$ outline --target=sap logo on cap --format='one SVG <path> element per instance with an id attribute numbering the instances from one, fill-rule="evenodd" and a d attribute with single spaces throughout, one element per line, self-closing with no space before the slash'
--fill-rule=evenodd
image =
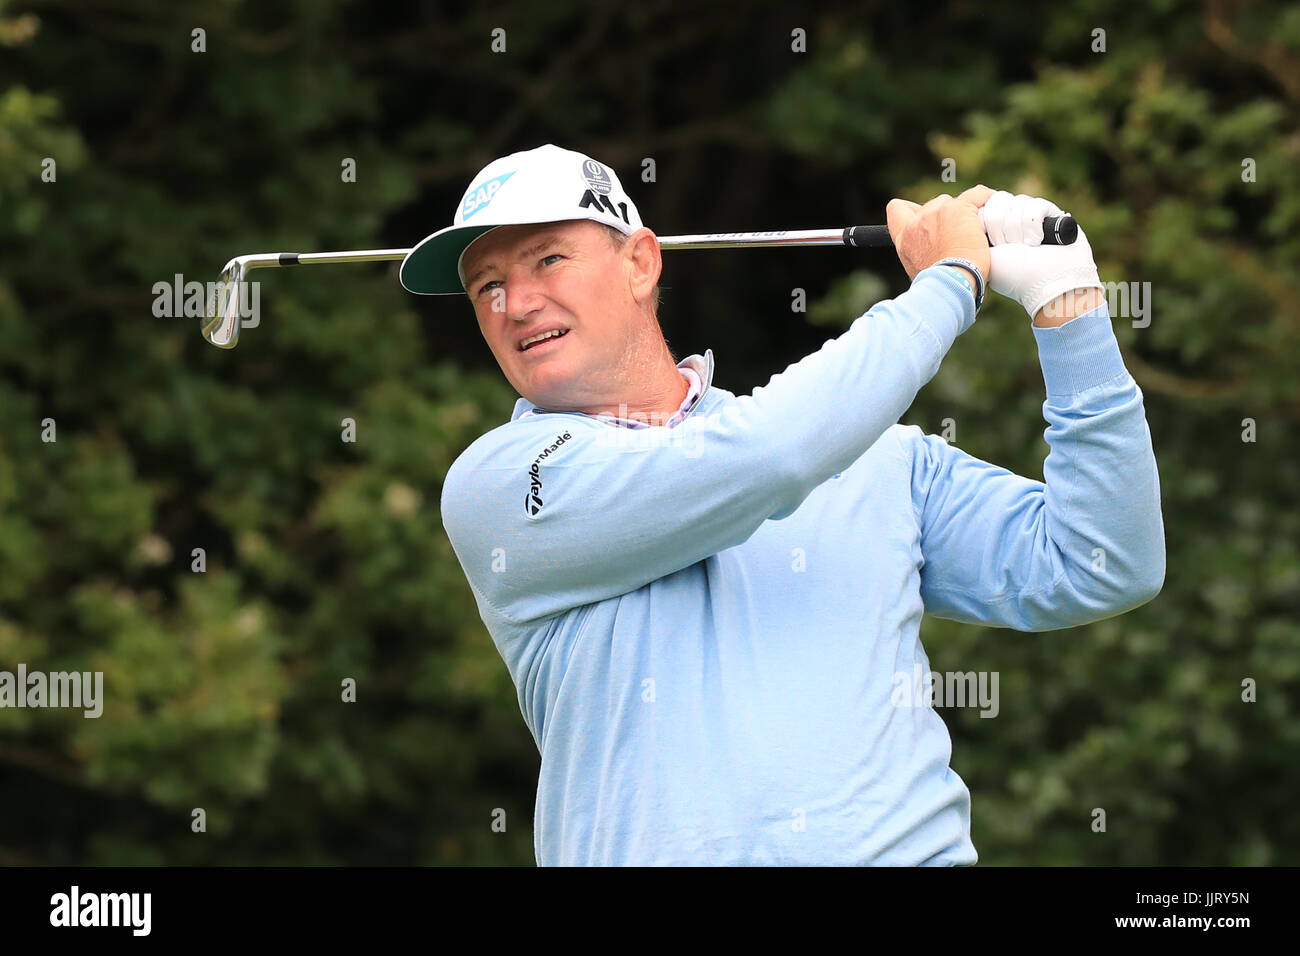
<path id="1" fill-rule="evenodd" d="M 496 177 L 468 190 L 464 198 L 462 208 L 462 219 L 467 220 L 477 213 L 487 207 L 503 184 L 514 174 L 513 170 Z"/>
<path id="2" fill-rule="evenodd" d="M 607 195 L 611 192 L 612 186 L 609 174 L 603 166 L 594 160 L 586 159 L 583 164 L 583 175 L 586 182 L 593 191 L 602 195 Z"/>

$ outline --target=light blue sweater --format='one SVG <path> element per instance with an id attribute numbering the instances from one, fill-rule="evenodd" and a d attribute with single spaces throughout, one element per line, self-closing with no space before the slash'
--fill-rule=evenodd
<path id="1" fill-rule="evenodd" d="M 970 864 L 978 858 L 970 837 L 969 791 L 950 766 L 951 738 L 933 707 L 898 706 L 896 675 L 931 670 L 918 633 L 922 614 L 1037 632 L 1075 626 L 1121 613 L 1151 599 L 1162 587 L 1165 564 L 1158 477 L 1140 390 L 1124 367 L 1105 306 L 1056 328 L 1034 328 L 1046 387 L 1046 483 L 1020 477 L 898 421 L 974 315 L 973 296 L 950 269 L 930 268 L 902 295 L 876 305 L 838 337 L 744 397 L 711 386 L 712 353 L 701 356 L 706 391 L 677 427 L 624 428 L 582 413 L 541 411 L 521 398 L 510 421 L 476 440 L 452 465 L 442 491 L 443 522 L 486 625 L 518 689 L 520 708 L 542 756 L 534 821 L 538 864 Z"/>

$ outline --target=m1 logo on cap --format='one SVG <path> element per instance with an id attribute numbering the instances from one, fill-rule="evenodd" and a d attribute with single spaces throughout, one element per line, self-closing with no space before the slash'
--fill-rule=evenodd
<path id="1" fill-rule="evenodd" d="M 583 164 L 583 177 L 590 188 L 595 192 L 602 195 L 608 195 L 612 189 L 612 184 L 608 171 L 599 163 L 591 159 L 586 159 Z"/>
<path id="2" fill-rule="evenodd" d="M 462 205 L 462 221 L 467 220 L 488 206 L 500 188 L 516 172 L 512 170 L 476 186 L 471 186 L 464 197 Z"/>
<path id="3" fill-rule="evenodd" d="M 583 195 L 578 203 L 579 207 L 584 209 L 594 207 L 599 210 L 603 209 L 613 216 L 617 216 L 630 225 L 630 220 L 628 214 L 628 204 L 620 201 L 616 206 L 606 195 L 598 195 L 589 189 L 584 191 Z"/>

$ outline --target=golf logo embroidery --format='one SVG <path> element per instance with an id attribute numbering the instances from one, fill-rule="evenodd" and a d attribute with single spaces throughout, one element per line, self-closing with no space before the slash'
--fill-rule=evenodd
<path id="1" fill-rule="evenodd" d="M 529 471 L 530 483 L 530 489 L 525 498 L 525 511 L 530 516 L 534 516 L 539 513 L 544 503 L 540 496 L 542 485 L 539 469 L 539 462 L 535 461 L 531 466 Z"/>
<path id="2" fill-rule="evenodd" d="M 512 170 L 476 186 L 471 186 L 465 195 L 462 203 L 461 214 L 462 222 L 466 221 L 488 206 L 501 187 L 516 172 Z"/>
<path id="3" fill-rule="evenodd" d="M 578 203 L 579 208 L 585 209 L 594 206 L 622 219 L 626 223 L 630 224 L 627 210 L 628 206 L 626 202 L 621 202 L 616 205 L 605 195 L 598 195 L 591 189 L 587 189 Z"/>
<path id="4" fill-rule="evenodd" d="M 571 439 L 571 433 L 566 431 L 557 437 L 556 441 L 543 450 L 532 463 L 528 471 L 529 483 L 529 488 L 525 496 L 524 505 L 526 514 L 531 517 L 537 515 L 545 504 L 541 498 L 542 480 L 540 473 L 540 464 L 567 441 Z"/>
<path id="5" fill-rule="evenodd" d="M 589 188 L 585 190 L 579 202 L 579 208 L 585 209 L 594 206 L 622 219 L 626 223 L 630 225 L 626 202 L 620 202 L 616 206 L 609 197 L 612 192 L 612 180 L 608 171 L 600 163 L 588 158 L 583 164 L 583 178 Z"/>
<path id="6" fill-rule="evenodd" d="M 612 184 L 608 171 L 600 164 L 594 160 L 588 159 L 583 163 L 583 177 L 591 190 L 602 195 L 608 195 L 612 189 Z"/>

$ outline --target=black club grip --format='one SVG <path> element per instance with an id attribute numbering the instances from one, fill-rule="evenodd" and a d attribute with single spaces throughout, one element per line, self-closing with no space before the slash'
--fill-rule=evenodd
<path id="1" fill-rule="evenodd" d="M 859 248 L 888 247 L 893 246 L 887 225 L 864 225 L 845 228 L 843 238 L 845 245 Z M 1047 216 L 1043 222 L 1043 245 L 1070 245 L 1077 239 L 1078 231 L 1077 223 L 1072 216 L 1066 214 L 1059 216 Z"/>

